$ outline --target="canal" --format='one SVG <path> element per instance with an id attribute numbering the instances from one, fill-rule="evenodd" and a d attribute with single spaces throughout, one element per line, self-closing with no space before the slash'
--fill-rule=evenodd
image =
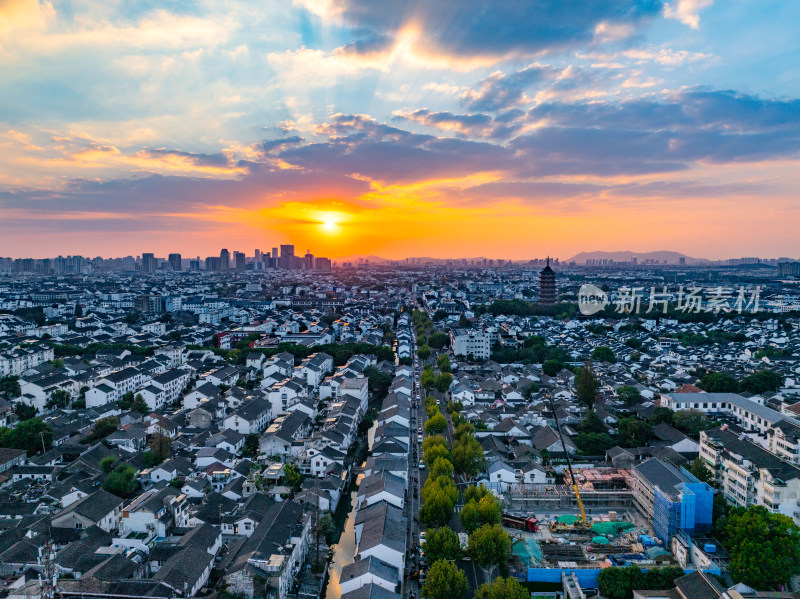
<path id="1" fill-rule="evenodd" d="M 353 562 L 355 557 L 356 548 L 354 528 L 355 510 L 357 499 L 357 486 L 364 474 L 360 474 L 350 494 L 350 506 L 343 530 L 337 543 L 332 547 L 333 555 L 329 568 L 325 595 L 325 599 L 341 599 L 340 577 L 343 567 Z M 368 452 L 372 450 L 377 422 L 377 418 L 368 431 Z"/>

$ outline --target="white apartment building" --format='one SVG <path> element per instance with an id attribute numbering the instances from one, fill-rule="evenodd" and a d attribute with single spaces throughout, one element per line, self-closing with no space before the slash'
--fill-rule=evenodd
<path id="1" fill-rule="evenodd" d="M 453 328 L 450 333 L 451 339 L 451 346 L 455 355 L 467 356 L 471 355 L 478 359 L 489 359 L 491 355 L 491 337 L 484 332 L 465 328 Z"/>
<path id="2" fill-rule="evenodd" d="M 724 427 L 701 432 L 700 456 L 714 474 L 726 499 L 737 506 L 746 507 L 753 505 L 760 505 L 775 513 L 781 513 L 794 519 L 795 523 L 800 524 L 800 467 L 785 461 L 756 444 Z"/>

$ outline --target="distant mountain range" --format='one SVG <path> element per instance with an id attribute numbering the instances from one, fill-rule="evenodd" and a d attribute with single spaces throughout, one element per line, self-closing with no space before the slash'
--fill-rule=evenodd
<path id="1" fill-rule="evenodd" d="M 585 265 L 587 260 L 612 260 L 616 262 L 632 262 L 634 256 L 639 264 L 643 264 L 649 261 L 654 261 L 659 264 L 663 264 L 666 259 L 668 265 L 680 265 L 680 259 L 684 257 L 686 265 L 701 265 L 710 263 L 708 259 L 690 257 L 678 252 L 668 251 L 637 252 L 629 251 L 593 251 L 579 253 L 565 261 L 561 260 L 562 264 L 567 264 L 574 261 L 578 265 Z M 394 261 L 375 255 L 353 255 L 334 259 L 339 263 L 350 262 L 357 264 L 362 259 L 372 264 L 379 264 Z M 444 263 L 448 259 L 419 256 L 407 258 L 413 262 L 431 263 L 435 264 Z M 485 257 L 467 257 L 467 262 L 484 261 Z M 515 262 L 527 262 L 527 260 L 515 260 Z M 458 261 L 463 258 L 450 258 Z"/>
<path id="2" fill-rule="evenodd" d="M 593 252 L 582 252 L 565 261 L 569 263 L 574 261 L 577 264 L 584 264 L 589 260 L 612 260 L 615 262 L 632 262 L 634 257 L 640 265 L 649 261 L 663 264 L 665 260 L 667 264 L 674 265 L 679 265 L 682 257 L 687 265 L 709 264 L 709 260 L 687 256 L 678 252 L 670 251 L 637 252 L 629 251 L 616 251 L 612 252 L 602 251 L 595 251 Z"/>

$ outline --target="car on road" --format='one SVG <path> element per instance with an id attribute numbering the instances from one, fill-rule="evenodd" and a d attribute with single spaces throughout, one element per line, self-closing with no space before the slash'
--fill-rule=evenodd
<path id="1" fill-rule="evenodd" d="M 419 462 L 418 468 L 421 470 L 425 470 L 426 467 L 424 463 L 423 462 Z"/>

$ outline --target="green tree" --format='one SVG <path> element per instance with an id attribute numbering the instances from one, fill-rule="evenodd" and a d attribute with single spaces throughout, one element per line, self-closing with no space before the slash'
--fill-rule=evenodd
<path id="1" fill-rule="evenodd" d="M 76 302 L 74 312 L 74 317 L 77 318 L 81 318 L 83 315 L 83 309 L 80 303 Z"/>
<path id="2" fill-rule="evenodd" d="M 577 377 L 576 392 L 578 401 L 591 410 L 593 408 L 600 385 L 592 366 L 591 361 L 587 361 L 580 370 Z"/>
<path id="3" fill-rule="evenodd" d="M 326 541 L 327 545 L 332 545 L 334 542 L 334 538 L 336 531 L 336 525 L 333 517 L 330 512 L 326 512 L 319 518 L 319 533 Z"/>
<path id="4" fill-rule="evenodd" d="M 132 410 L 136 411 L 143 415 L 146 415 L 150 413 L 150 409 L 148 405 L 141 394 L 136 394 L 136 395 L 131 406 Z"/>
<path id="5" fill-rule="evenodd" d="M 427 467 L 431 468 L 437 459 L 445 459 L 450 461 L 451 455 L 449 450 L 446 445 L 440 445 L 433 445 L 428 449 L 423 451 L 423 461 Z"/>
<path id="6" fill-rule="evenodd" d="M 424 427 L 427 434 L 432 435 L 442 434 L 447 428 L 447 422 L 445 418 L 441 413 L 437 413 L 427 420 Z"/>
<path id="7" fill-rule="evenodd" d="M 304 477 L 298 468 L 293 464 L 285 464 L 283 468 L 284 476 L 284 483 L 295 492 L 300 491 Z"/>
<path id="8" fill-rule="evenodd" d="M 459 514 L 459 520 L 469 534 L 484 525 L 490 524 L 500 524 L 502 512 L 502 509 L 499 501 L 493 494 L 487 494 L 479 499 L 466 502 Z"/>
<path id="9" fill-rule="evenodd" d="M 472 485 L 467 488 L 464 493 L 464 503 L 477 502 L 484 497 L 491 493 L 485 485 L 481 484 L 479 485 Z"/>
<path id="10" fill-rule="evenodd" d="M 100 460 L 99 465 L 102 471 L 107 474 L 113 471 L 117 460 L 116 456 L 112 455 L 109 455 L 104 457 Z"/>
<path id="11" fill-rule="evenodd" d="M 443 353 L 437 357 L 437 367 L 440 371 L 449 373 L 451 370 L 451 363 L 449 358 L 447 354 Z"/>
<path id="12" fill-rule="evenodd" d="M 432 435 L 428 436 L 423 440 L 422 447 L 423 452 L 427 452 L 431 448 L 434 446 L 439 445 L 443 447 L 449 451 L 449 445 L 445 437 L 439 434 L 440 435 Z"/>
<path id="13" fill-rule="evenodd" d="M 622 385 L 617 390 L 617 396 L 626 406 L 631 407 L 641 402 L 642 398 L 640 391 L 636 387 L 629 385 Z"/>
<path id="14" fill-rule="evenodd" d="M 524 394 L 526 399 L 530 400 L 534 394 L 540 391 L 540 385 L 535 382 L 530 382 L 525 388 Z"/>
<path id="15" fill-rule="evenodd" d="M 758 590 L 769 590 L 788 583 L 792 577 L 800 573 L 800 530 L 787 515 L 771 513 L 762 506 L 754 506 L 747 508 L 734 508 L 728 517 L 723 532 L 723 540 L 731 556 L 730 570 L 735 582 L 742 582 Z"/>
<path id="16" fill-rule="evenodd" d="M 119 418 L 115 416 L 110 416 L 97 420 L 92 427 L 92 439 L 97 440 L 102 439 L 118 429 L 119 425 Z"/>
<path id="17" fill-rule="evenodd" d="M 598 584 L 601 594 L 608 599 L 631 599 L 634 590 L 665 590 L 674 588 L 674 581 L 685 574 L 682 568 L 676 566 L 659 568 L 652 568 L 645 572 L 635 565 L 623 568 L 605 568 L 599 573 Z"/>
<path id="18" fill-rule="evenodd" d="M 544 374 L 551 377 L 556 376 L 564 367 L 564 363 L 561 361 L 552 359 L 548 359 L 543 363 L 542 370 Z"/>
<path id="19" fill-rule="evenodd" d="M 452 463 L 447 459 L 443 457 L 438 457 L 432 464 L 429 475 L 434 477 L 443 476 L 450 478 L 453 476 L 454 469 Z"/>
<path id="20" fill-rule="evenodd" d="M 740 385 L 741 391 L 748 392 L 755 394 L 761 394 L 769 392 L 777 392 L 784 385 L 784 377 L 777 372 L 766 370 L 759 370 L 741 380 Z"/>
<path id="21" fill-rule="evenodd" d="M 635 418 L 622 418 L 618 424 L 618 443 L 623 447 L 640 447 L 645 445 L 652 437 L 652 427 L 648 424 Z"/>
<path id="22" fill-rule="evenodd" d="M 435 379 L 434 386 L 439 392 L 444 393 L 449 390 L 451 384 L 453 379 L 452 375 L 448 372 L 441 372 Z"/>
<path id="23" fill-rule="evenodd" d="M 580 433 L 574 437 L 576 445 L 583 455 L 596 456 L 602 455 L 611 448 L 614 447 L 615 443 L 611 436 L 606 433 Z"/>
<path id="24" fill-rule="evenodd" d="M 132 466 L 125 464 L 119 466 L 105 477 L 102 487 L 105 490 L 124 499 L 131 498 L 136 494 L 139 485 L 136 479 L 137 470 Z"/>
<path id="25" fill-rule="evenodd" d="M 468 587 L 467 579 L 463 572 L 452 563 L 444 560 L 438 560 L 432 564 L 421 590 L 422 597 L 425 599 L 459 599 L 466 594 Z"/>
<path id="26" fill-rule="evenodd" d="M 641 340 L 637 338 L 633 337 L 626 339 L 625 343 L 627 346 L 633 349 L 637 349 L 637 350 L 641 348 L 643 344 Z"/>
<path id="27" fill-rule="evenodd" d="M 689 470 L 692 474 L 702 482 L 713 484 L 714 480 L 713 474 L 711 472 L 707 467 L 705 462 L 702 458 L 698 457 L 691 463 Z"/>
<path id="28" fill-rule="evenodd" d="M 65 408 L 69 405 L 71 398 L 70 394 L 66 391 L 61 389 L 57 389 L 51 393 L 49 400 L 47 402 L 45 407 L 50 409 L 59 408 Z"/>
<path id="29" fill-rule="evenodd" d="M 632 594 L 632 586 L 631 573 L 625 568 L 612 567 L 601 570 L 598 577 L 598 585 L 602 596 L 611 599 L 628 599 Z"/>
<path id="30" fill-rule="evenodd" d="M 365 368 L 364 373 L 368 379 L 369 389 L 376 397 L 382 397 L 387 393 L 392 381 L 392 378 L 389 374 L 382 371 L 373 366 Z"/>
<path id="31" fill-rule="evenodd" d="M 0 428 L 0 447 L 25 450 L 30 457 L 39 451 L 45 451 L 52 446 L 53 436 L 52 430 L 39 418 L 32 418 L 19 423 L 14 429 Z"/>
<path id="32" fill-rule="evenodd" d="M 460 558 L 463 554 L 457 534 L 448 526 L 441 527 L 429 529 L 422 547 L 425 553 L 426 558 L 429 563 L 433 563 L 440 560 L 445 560 L 452 561 Z"/>
<path id="33" fill-rule="evenodd" d="M 675 413 L 673 417 L 673 426 L 695 439 L 699 439 L 700 432 L 707 429 L 712 425 L 712 421 L 706 417 L 703 413 L 697 410 L 683 410 Z"/>
<path id="34" fill-rule="evenodd" d="M 417 353 L 418 357 L 423 360 L 427 359 L 430 355 L 431 351 L 430 347 L 426 344 L 419 347 Z"/>
<path id="35" fill-rule="evenodd" d="M 579 432 L 590 433 L 603 433 L 607 431 L 607 427 L 601 417 L 595 411 L 588 411 L 578 426 Z"/>
<path id="36" fill-rule="evenodd" d="M 245 457 L 253 458 L 258 456 L 260 449 L 259 441 L 261 436 L 258 434 L 248 434 L 245 438 L 245 442 L 244 446 L 242 450 L 242 456 Z"/>
<path id="37" fill-rule="evenodd" d="M 171 439 L 167 436 L 160 433 L 154 433 L 149 440 L 149 447 L 154 459 L 154 465 L 158 465 L 166 459 L 170 457 L 171 453 Z"/>
<path id="38" fill-rule="evenodd" d="M 649 421 L 653 426 L 654 426 L 662 422 L 672 425 L 674 424 L 674 412 L 670 408 L 660 407 L 656 407 Z"/>
<path id="39" fill-rule="evenodd" d="M 493 571 L 497 565 L 507 563 L 511 553 L 511 538 L 499 524 L 487 524 L 473 531 L 469 537 L 467 553 L 471 559 L 487 572 L 486 578 L 491 580 Z"/>
<path id="40" fill-rule="evenodd" d="M 437 332 L 430 335 L 428 340 L 428 344 L 431 348 L 436 349 L 441 349 L 445 347 L 450 345 L 450 338 L 448 334 L 444 333 Z"/>
<path id="41" fill-rule="evenodd" d="M 130 409 L 133 403 L 134 399 L 134 395 L 132 391 L 129 391 L 122 395 L 124 396 L 117 402 L 120 408 L 124 410 Z"/>
<path id="42" fill-rule="evenodd" d="M 610 347 L 606 346 L 598 346 L 592 351 L 591 355 L 591 359 L 599 362 L 616 363 L 616 357 L 613 351 Z"/>
<path id="43" fill-rule="evenodd" d="M 451 489 L 447 482 L 452 484 L 452 480 L 446 481 L 444 485 L 437 481 L 444 480 L 442 476 L 436 479 L 429 477 L 423 487 L 421 494 L 422 504 L 419 514 L 420 520 L 428 526 L 444 526 L 449 522 L 452 516 L 454 506 L 458 493 L 453 484 Z M 452 491 L 455 491 L 456 496 L 454 499 Z"/>
<path id="44" fill-rule="evenodd" d="M 8 375 L 10 376 L 6 376 L 0 377 L 0 393 L 11 399 L 18 398 L 21 394 L 21 387 L 19 383 L 19 376 Z"/>
<path id="45" fill-rule="evenodd" d="M 460 424 L 455 428 L 453 436 L 454 440 L 458 441 L 466 435 L 474 435 L 475 431 L 475 426 L 469 422 L 465 422 Z"/>
<path id="46" fill-rule="evenodd" d="M 424 389 L 429 389 L 434 386 L 435 382 L 435 375 L 432 367 L 428 366 L 425 366 L 420 376 L 420 383 Z"/>
<path id="47" fill-rule="evenodd" d="M 514 578 L 510 577 L 497 577 L 491 584 L 487 583 L 482 584 L 475 592 L 473 599 L 529 599 L 531 593 Z"/>
<path id="48" fill-rule="evenodd" d="M 36 407 L 31 405 L 26 404 L 20 401 L 20 402 L 15 403 L 14 408 L 15 415 L 18 421 L 22 422 L 30 419 L 35 417 L 38 411 Z"/>
<path id="49" fill-rule="evenodd" d="M 483 448 L 473 435 L 465 435 L 454 444 L 452 452 L 452 460 L 456 473 L 469 479 L 476 476 L 485 470 L 487 461 L 484 454 Z"/>
<path id="50" fill-rule="evenodd" d="M 700 387 L 707 392 L 730 392 L 735 393 L 739 392 L 739 384 L 737 380 L 728 374 L 716 372 L 708 372 L 701 378 Z"/>

